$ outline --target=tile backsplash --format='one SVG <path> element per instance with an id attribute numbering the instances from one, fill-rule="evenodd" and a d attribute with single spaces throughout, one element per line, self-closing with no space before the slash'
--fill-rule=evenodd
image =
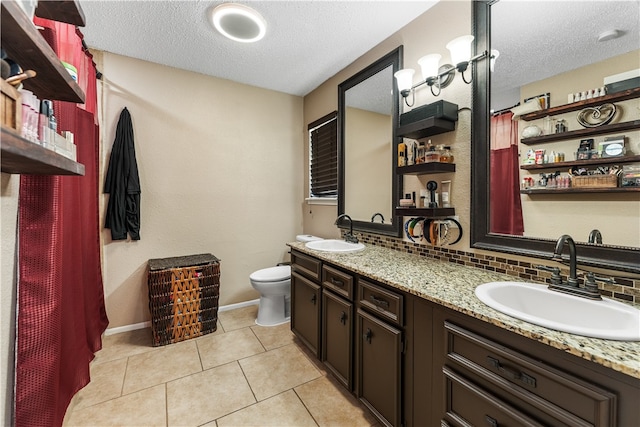
<path id="1" fill-rule="evenodd" d="M 530 262 L 509 258 L 508 254 L 490 255 L 432 246 L 405 241 L 399 238 L 372 234 L 364 232 L 354 232 L 361 242 L 430 258 L 497 272 L 521 278 L 525 280 L 545 283 L 549 283 L 550 273 L 536 269 L 533 265 L 544 264 L 543 260 L 534 259 Z M 616 284 L 606 284 L 598 283 L 600 293 L 604 296 L 626 302 L 640 303 L 640 280 L 621 278 L 616 277 Z M 561 268 L 561 275 L 565 281 L 569 270 L 566 266 Z"/>

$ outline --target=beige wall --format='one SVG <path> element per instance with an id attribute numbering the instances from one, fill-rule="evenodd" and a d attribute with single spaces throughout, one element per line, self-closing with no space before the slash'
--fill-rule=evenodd
<path id="1" fill-rule="evenodd" d="M 604 243 L 635 247 L 640 247 L 640 196 L 636 193 L 626 194 L 614 193 L 610 194 L 596 193 L 559 196 L 555 195 L 522 196 L 523 216 L 526 236 L 556 238 L 563 234 L 570 234 L 578 241 L 587 241 L 590 230 L 598 229 L 602 232 Z M 521 87 L 521 101 L 530 97 L 550 92 L 551 107 L 566 104 L 568 93 L 574 93 L 602 86 L 604 77 L 635 69 L 639 66 L 640 49 L 632 52 L 622 55 Z M 544 149 L 549 153 L 553 151 L 565 153 L 566 160 L 572 160 L 582 137 L 532 146 L 520 144 L 520 154 L 523 159 L 529 149 Z M 636 120 L 640 109 L 640 99 L 615 102 L 618 110 L 614 123 Z M 627 149 L 634 154 L 640 154 L 640 130 L 593 136 L 595 147 L 607 137 L 624 134 L 627 138 Z M 554 116 L 555 119 L 563 119 L 567 122 L 569 130 L 584 129 L 576 120 L 578 111 Z M 520 130 L 529 125 L 536 125 L 544 129 L 543 119 L 529 122 L 519 121 Z M 521 176 L 532 176 L 535 180 L 540 176 L 536 173 L 521 170 Z M 553 169 L 542 171 L 550 174 Z M 562 170 L 563 175 L 568 171 Z"/>
<path id="2" fill-rule="evenodd" d="M 337 109 L 337 88 L 339 84 L 400 45 L 404 46 L 404 67 L 417 69 L 414 83 L 418 83 L 419 67 L 417 62 L 420 57 L 430 53 L 440 53 L 443 58 L 441 63 L 450 62 L 449 51 L 444 46 L 451 40 L 458 36 L 472 33 L 471 24 L 472 16 L 471 3 L 466 1 L 445 1 L 440 2 L 328 80 L 304 98 L 304 123 L 307 124 Z M 444 174 L 420 176 L 405 176 L 404 192 L 418 191 L 426 186 L 427 180 L 452 180 L 451 201 L 465 230 L 469 230 L 470 192 L 470 162 L 471 86 L 464 83 L 458 74 L 452 84 L 443 90 L 441 95 L 435 99 L 425 85 L 416 91 L 415 107 L 443 99 L 456 104 L 463 109 L 459 114 L 459 120 L 455 131 L 431 137 L 432 143 L 450 145 L 454 153 L 457 172 L 453 174 Z M 338 211 L 335 206 L 314 206 L 303 206 L 304 228 L 305 232 L 327 237 L 339 236 L 338 229 L 333 224 Z M 468 232 L 465 237 L 452 248 L 469 249 Z M 302 164 L 307 165 L 308 151 L 306 146 Z M 306 186 L 304 194 L 309 194 Z M 404 111 L 411 109 L 404 106 Z"/>
<path id="3" fill-rule="evenodd" d="M 110 328 L 142 322 L 149 319 L 146 279 L 147 259 L 211 252 L 222 260 L 220 298 L 221 305 L 256 299 L 258 295 L 251 286 L 248 277 L 255 270 L 274 265 L 287 257 L 286 243 L 302 232 L 301 204 L 303 189 L 302 145 L 300 139 L 303 127 L 301 98 L 103 52 L 101 71 L 104 75 L 102 130 L 102 172 L 106 170 L 118 118 L 123 107 L 127 107 L 132 115 L 137 158 L 141 182 L 141 241 L 111 241 L 109 229 L 103 231 L 104 282 L 107 312 L 110 320 Z"/>
<path id="4" fill-rule="evenodd" d="M 380 212 L 387 219 L 391 217 L 392 169 L 388 161 L 392 156 L 391 125 L 391 116 L 355 108 L 347 108 L 345 120 L 348 124 L 345 135 L 348 144 L 345 151 L 345 160 L 350 167 L 345 170 L 345 193 L 346 197 L 345 210 L 353 219 L 368 221 L 374 213 Z"/>

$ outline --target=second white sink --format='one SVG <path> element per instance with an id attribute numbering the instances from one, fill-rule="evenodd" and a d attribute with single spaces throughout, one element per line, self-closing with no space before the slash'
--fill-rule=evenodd
<path id="1" fill-rule="evenodd" d="M 552 329 L 584 336 L 623 341 L 640 341 L 640 310 L 628 305 L 615 301 L 607 299 L 596 301 L 565 294 L 550 290 L 543 284 L 537 284 L 517 282 L 492 282 L 478 286 L 475 291 L 476 296 L 483 302 L 496 310 L 515 318 Z"/>
<path id="2" fill-rule="evenodd" d="M 309 249 L 327 252 L 340 253 L 348 253 L 361 251 L 365 248 L 364 244 L 360 243 L 353 243 L 347 242 L 343 240 L 333 239 L 329 239 L 325 240 L 320 240 L 308 242 L 304 245 Z"/>

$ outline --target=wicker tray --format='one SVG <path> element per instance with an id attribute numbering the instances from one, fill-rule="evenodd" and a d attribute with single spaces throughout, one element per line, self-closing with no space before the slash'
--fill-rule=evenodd
<path id="1" fill-rule="evenodd" d="M 149 304 L 154 347 L 182 341 L 216 331 L 219 294 L 219 279 L 220 275 L 219 260 L 210 253 L 190 256 L 149 260 L 148 265 L 149 269 L 148 276 Z"/>
<path id="2" fill-rule="evenodd" d="M 573 176 L 571 182 L 572 187 L 581 188 L 614 188 L 618 186 L 618 177 L 615 175 L 588 175 L 586 176 Z"/>

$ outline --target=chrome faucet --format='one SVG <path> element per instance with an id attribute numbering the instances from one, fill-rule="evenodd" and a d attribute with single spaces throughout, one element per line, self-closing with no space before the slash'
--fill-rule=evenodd
<path id="1" fill-rule="evenodd" d="M 341 214 L 343 215 L 338 216 L 335 222 L 334 221 L 334 225 L 338 225 L 338 224 L 342 218 L 343 218 L 349 221 L 349 224 L 350 228 L 348 233 L 346 233 L 344 237 L 345 241 L 352 243 L 358 243 L 358 239 L 353 235 L 353 222 L 350 216 L 346 214 Z"/>
<path id="2" fill-rule="evenodd" d="M 374 222 L 375 219 L 378 215 L 381 219 L 381 223 L 384 224 L 384 216 L 380 213 L 375 213 L 371 218 L 371 222 Z"/>

